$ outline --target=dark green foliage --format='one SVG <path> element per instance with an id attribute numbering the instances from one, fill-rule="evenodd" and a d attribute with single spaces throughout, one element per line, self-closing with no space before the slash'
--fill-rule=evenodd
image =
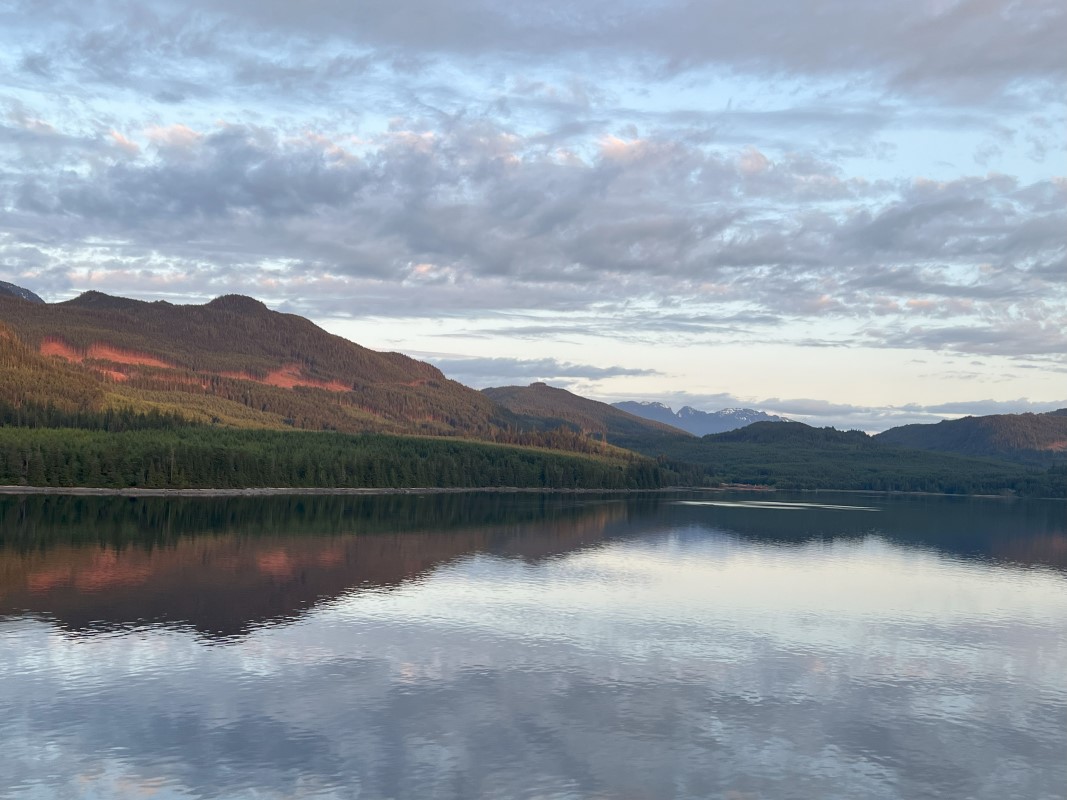
<path id="1" fill-rule="evenodd" d="M 1067 408 L 1048 413 L 1036 415 L 1031 413 L 972 417 L 932 424 L 908 425 L 890 429 L 876 436 L 876 440 L 889 445 L 962 454 L 971 456 L 992 457 L 1024 463 L 1044 465 L 1067 462 Z"/>
<path id="2" fill-rule="evenodd" d="M 55 405 L 65 410 L 87 410 L 100 407 L 103 397 L 101 381 L 85 370 L 58 360 L 43 357 L 17 338 L 12 330 L 0 322 L 0 399 L 12 405 L 32 404 L 40 406 Z M 8 300 L 10 304 L 37 309 L 44 307 L 17 300 Z"/>
<path id="3" fill-rule="evenodd" d="M 51 403 L 45 404 L 30 402 L 15 406 L 0 398 L 0 426 L 36 428 L 73 428 L 89 430 L 117 432 L 131 430 L 147 430 L 172 429 L 188 425 L 187 421 L 177 414 L 153 409 L 146 412 L 139 412 L 129 408 L 110 408 L 98 411 L 90 410 L 64 410 Z"/>
<path id="4" fill-rule="evenodd" d="M 84 430 L 11 428 L 0 429 L 0 485 L 174 488 L 317 487 L 383 488 L 390 487 L 509 487 L 647 489 L 677 484 L 681 476 L 664 466 L 643 458 L 607 459 L 465 441 L 381 435 L 353 435 L 191 427 L 111 433 Z"/>
<path id="5" fill-rule="evenodd" d="M 677 461 L 701 465 L 710 482 L 766 485 L 781 489 L 839 489 L 980 494 L 1015 493 L 1028 496 L 1067 497 L 1067 480 L 1062 469 L 1041 470 L 1003 462 L 886 446 L 859 431 L 841 432 L 831 428 L 817 429 L 800 423 L 762 422 L 738 430 L 673 445 L 666 454 Z"/>

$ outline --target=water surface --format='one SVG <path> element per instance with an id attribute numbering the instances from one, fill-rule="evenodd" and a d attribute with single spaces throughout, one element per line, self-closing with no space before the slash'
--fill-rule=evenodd
<path id="1" fill-rule="evenodd" d="M 692 494 L 627 497 L 503 495 L 203 499 L 0 497 L 0 797 L 152 797 L 905 798 L 1062 798 L 1067 781 L 1067 536 L 1064 504 L 1051 502 L 842 494 Z"/>

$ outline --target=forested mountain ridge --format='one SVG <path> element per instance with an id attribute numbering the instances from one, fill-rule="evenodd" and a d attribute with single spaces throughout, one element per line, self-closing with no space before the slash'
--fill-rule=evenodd
<path id="1" fill-rule="evenodd" d="M 82 412 L 118 406 L 178 413 L 191 421 L 220 423 L 243 427 L 448 434 L 494 439 L 516 428 L 513 417 L 479 392 L 446 378 L 436 367 L 397 353 L 379 353 L 329 333 L 300 316 L 275 312 L 251 298 L 227 295 L 204 305 L 179 306 L 161 301 L 150 303 L 91 292 L 64 303 L 36 304 L 11 294 L 0 294 L 0 400 L 16 407 L 46 402 L 66 411 Z"/>
<path id="2" fill-rule="evenodd" d="M 973 456 L 990 457 L 1022 463 L 1050 464 L 1067 462 L 1067 408 L 1045 413 L 1004 414 L 965 418 L 931 424 L 915 424 L 892 428 L 873 437 L 879 442 L 890 445 Z"/>
<path id="3" fill-rule="evenodd" d="M 798 422 L 759 422 L 733 431 L 673 442 L 663 452 L 672 462 L 701 466 L 706 481 L 712 484 L 755 484 L 784 489 L 815 489 L 828 488 L 883 491 L 913 491 L 961 494 L 1015 494 L 1061 497 L 1067 496 L 1067 473 L 1061 465 L 1045 470 L 1000 460 L 896 446 L 857 430 L 841 431 L 831 428 L 817 428 Z"/>
<path id="4" fill-rule="evenodd" d="M 643 418 L 601 402 L 579 396 L 560 388 L 552 387 L 540 382 L 525 387 L 519 386 L 484 388 L 483 393 L 521 419 L 525 425 L 547 428 L 569 427 L 576 432 L 647 454 L 656 455 L 660 453 L 665 443 L 678 439 L 692 439 L 691 435 L 675 427 Z"/>
<path id="5" fill-rule="evenodd" d="M 174 305 L 164 301 L 145 302 L 89 291 L 72 300 L 53 304 L 26 304 L 0 297 L 0 317 L 27 343 L 38 348 L 48 341 L 59 341 L 86 358 L 94 346 L 107 346 L 119 351 L 153 356 L 164 367 L 214 373 L 243 373 L 254 379 L 266 379 L 272 371 L 294 363 L 307 380 L 341 384 L 346 389 L 362 383 L 406 383 L 444 379 L 437 368 L 398 353 L 379 353 L 325 331 L 301 316 L 272 311 L 253 298 L 231 295 L 220 297 L 203 305 Z M 130 362 L 120 356 L 113 363 Z"/>

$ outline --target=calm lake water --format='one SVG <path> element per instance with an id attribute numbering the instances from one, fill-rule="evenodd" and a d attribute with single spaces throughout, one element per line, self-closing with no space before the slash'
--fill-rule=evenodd
<path id="1" fill-rule="evenodd" d="M 1053 502 L 839 494 L 704 494 L 618 497 L 519 494 L 231 499 L 0 497 L 0 798 L 715 798 L 965 798 L 1063 800 L 1067 787 L 1067 506 Z"/>

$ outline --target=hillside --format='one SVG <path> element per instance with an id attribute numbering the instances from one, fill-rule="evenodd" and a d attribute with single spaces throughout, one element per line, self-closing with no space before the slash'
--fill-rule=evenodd
<path id="1" fill-rule="evenodd" d="M 521 418 L 524 424 L 547 429 L 565 427 L 621 447 L 652 455 L 662 453 L 665 443 L 693 438 L 688 434 L 674 427 L 642 418 L 597 401 L 581 397 L 570 392 L 541 383 L 535 383 L 525 387 L 515 386 L 488 388 L 482 392 L 492 400 Z"/>
<path id="2" fill-rule="evenodd" d="M 514 419 L 481 393 L 448 379 L 435 367 L 397 353 L 378 353 L 328 333 L 302 317 L 273 311 L 249 297 L 225 296 L 204 305 L 173 305 L 162 301 L 150 303 L 88 292 L 73 300 L 54 304 L 32 303 L 11 294 L 0 294 L 0 401 L 15 406 L 44 401 L 70 412 L 120 407 L 178 413 L 188 420 L 246 427 L 322 429 L 466 435 L 491 439 L 514 427 Z"/>
<path id="3" fill-rule="evenodd" d="M 915 424 L 892 428 L 873 437 L 879 442 L 888 445 L 972 456 L 996 458 L 1021 463 L 1044 465 L 1067 462 L 1067 408 L 1041 414 L 1026 413 L 970 417 L 933 424 Z"/>
<path id="4" fill-rule="evenodd" d="M 646 419 L 654 420 L 686 431 L 696 436 L 701 436 L 731 431 L 758 422 L 785 422 L 785 418 L 748 408 L 727 408 L 712 413 L 685 406 L 676 412 L 671 408 L 661 403 L 649 402 L 625 401 L 612 404 L 616 408 Z"/>
<path id="5" fill-rule="evenodd" d="M 43 304 L 44 300 L 30 290 L 5 281 L 0 281 L 0 295 L 7 295 L 16 297 L 37 304 Z"/>
<path id="6" fill-rule="evenodd" d="M 1055 497 L 1067 495 L 1067 479 L 1061 467 L 1046 471 L 1014 463 L 888 445 L 859 431 L 842 432 L 831 428 L 816 428 L 797 422 L 759 422 L 735 431 L 672 443 L 663 453 L 675 462 L 698 465 L 704 469 L 705 479 L 714 483 L 762 485 L 783 489 L 811 489 L 830 488 L 887 491 L 912 491 L 958 493 L 1014 493 Z"/>

